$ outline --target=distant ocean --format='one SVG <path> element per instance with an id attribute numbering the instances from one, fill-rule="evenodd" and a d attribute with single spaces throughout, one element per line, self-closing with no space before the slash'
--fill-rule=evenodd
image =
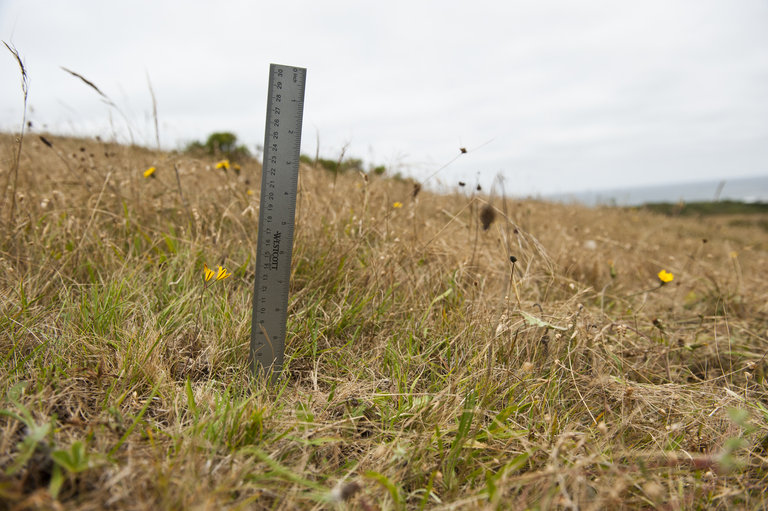
<path id="1" fill-rule="evenodd" d="M 731 200 L 745 202 L 761 202 L 768 203 L 768 176 L 764 177 L 754 177 L 671 184 L 656 186 L 578 192 L 578 193 L 543 196 L 542 199 L 558 202 L 573 203 L 579 203 L 590 206 L 603 205 L 631 206 L 659 202 L 677 202 L 681 201 L 690 202 L 724 200 Z"/>

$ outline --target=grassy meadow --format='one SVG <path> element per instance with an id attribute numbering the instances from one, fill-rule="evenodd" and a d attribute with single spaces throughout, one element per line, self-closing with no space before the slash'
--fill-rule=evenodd
<path id="1" fill-rule="evenodd" d="M 469 183 L 444 196 L 417 189 L 412 181 L 352 172 L 337 175 L 308 165 L 301 166 L 284 373 L 273 386 L 250 376 L 248 357 L 261 172 L 257 160 L 241 161 L 241 170 L 216 168 L 217 160 L 90 140 L 26 134 L 16 173 L 17 137 L 0 135 L 0 231 L 0 509 L 197 509 L 765 509 L 768 505 L 768 361 L 768 250 L 767 213 L 669 216 L 640 209 L 588 208 L 509 198 L 516 186 L 478 191 Z M 227 279 L 204 281 L 204 265 L 232 272 Z M 675 277 L 663 285 L 658 275 L 662 269 Z"/>

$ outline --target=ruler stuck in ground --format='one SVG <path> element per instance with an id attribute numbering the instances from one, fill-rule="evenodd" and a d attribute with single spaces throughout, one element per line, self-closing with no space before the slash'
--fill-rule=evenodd
<path id="1" fill-rule="evenodd" d="M 250 355 L 254 373 L 271 371 L 273 377 L 279 374 L 283 365 L 286 330 L 287 311 L 296 204 L 306 69 L 271 63 L 270 67 L 263 160 L 253 307 Z"/>

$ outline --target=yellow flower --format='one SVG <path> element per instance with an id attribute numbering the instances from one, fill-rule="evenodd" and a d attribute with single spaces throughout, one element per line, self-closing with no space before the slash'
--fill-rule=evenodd
<path id="1" fill-rule="evenodd" d="M 673 274 L 666 271 L 666 270 L 662 269 L 657 275 L 662 284 L 662 285 L 670 282 L 674 279 L 674 275 Z"/>
<path id="2" fill-rule="evenodd" d="M 214 278 L 214 275 L 216 281 L 222 280 L 227 278 L 227 277 L 231 276 L 231 272 L 228 272 L 222 265 L 218 265 L 216 273 L 208 267 L 206 263 L 204 263 L 204 275 L 203 277 L 205 282 L 207 282 Z"/>
<path id="3" fill-rule="evenodd" d="M 144 178 L 155 177 L 153 176 L 156 170 L 156 167 L 151 167 L 144 171 L 143 176 Z"/>
<path id="4" fill-rule="evenodd" d="M 239 164 L 235 163 L 233 165 L 232 163 L 232 167 L 238 174 L 241 170 L 241 166 Z"/>
<path id="5" fill-rule="evenodd" d="M 212 277 L 213 279 L 214 274 L 213 270 L 212 270 L 208 268 L 206 263 L 204 263 L 204 281 L 207 282 L 211 280 Z"/>
<path id="6" fill-rule="evenodd" d="M 400 202 L 394 202 L 393 205 L 393 207 L 398 209 L 401 208 L 402 208 L 403 204 Z"/>
<path id="7" fill-rule="evenodd" d="M 217 163 L 215 167 L 217 169 L 224 169 L 225 171 L 229 169 L 230 167 L 230 163 L 228 159 L 226 159 Z"/>
<path id="8" fill-rule="evenodd" d="M 219 264 L 216 279 L 217 281 L 222 280 L 230 276 L 232 272 L 229 272 L 224 268 L 220 265 Z"/>
<path id="9" fill-rule="evenodd" d="M 248 196 L 252 196 L 254 193 L 255 192 L 251 189 L 247 189 L 246 193 Z"/>

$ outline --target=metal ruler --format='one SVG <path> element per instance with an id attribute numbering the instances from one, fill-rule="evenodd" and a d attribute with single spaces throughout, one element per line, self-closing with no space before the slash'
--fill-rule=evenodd
<path id="1" fill-rule="evenodd" d="M 290 275 L 295 216 L 306 69 L 284 65 L 270 64 L 260 203 L 250 354 L 254 372 L 272 373 L 272 377 L 279 375 L 283 365 Z"/>

